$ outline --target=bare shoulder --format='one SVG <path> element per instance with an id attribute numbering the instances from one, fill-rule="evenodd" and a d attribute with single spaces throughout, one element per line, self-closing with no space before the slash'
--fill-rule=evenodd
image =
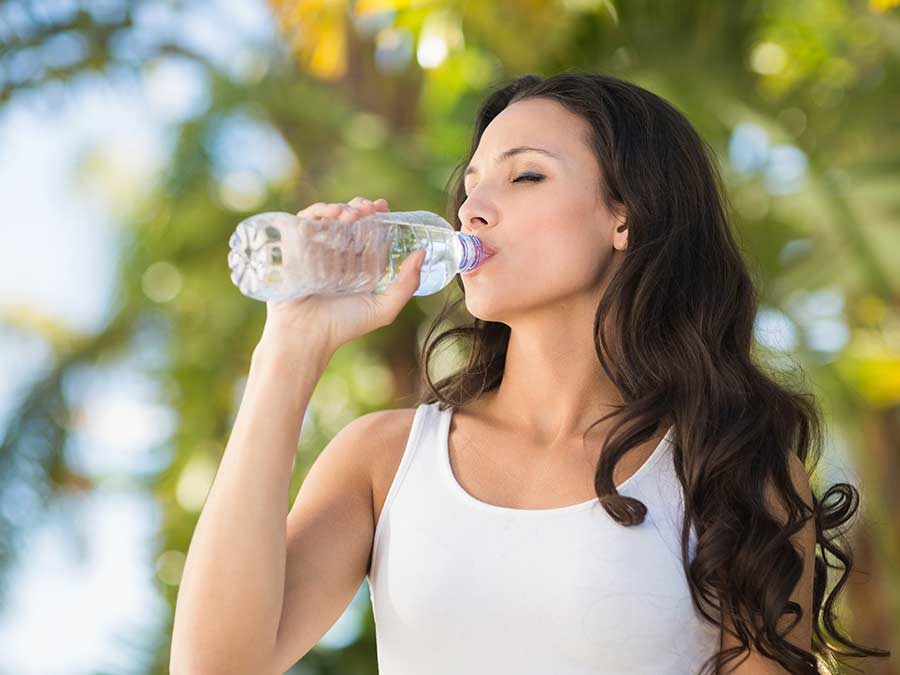
<path id="1" fill-rule="evenodd" d="M 402 454 L 416 412 L 416 408 L 400 408 L 380 410 L 363 415 L 355 421 L 357 427 L 357 433 L 362 434 L 367 440 L 367 445 L 371 448 L 372 459 L 376 460 L 387 454 L 395 454 L 398 450 L 397 445 L 400 444 L 399 452 Z"/>
<path id="2" fill-rule="evenodd" d="M 334 456 L 340 465 L 348 467 L 343 479 L 353 476 L 359 483 L 360 489 L 364 488 L 371 501 L 373 514 L 377 523 L 380 486 L 392 466 L 399 465 L 416 410 L 415 408 L 401 408 L 379 410 L 363 414 L 353 419 L 339 431 L 322 452 L 316 463 L 321 463 L 329 456 Z M 393 474 L 387 477 L 389 486 Z M 336 475 L 333 469 L 330 474 Z"/>
<path id="3" fill-rule="evenodd" d="M 417 408 L 399 408 L 379 411 L 367 415 L 365 426 L 371 435 L 370 476 L 372 491 L 374 521 L 377 523 L 388 490 L 401 461 L 409 436 Z"/>
<path id="4" fill-rule="evenodd" d="M 402 427 L 407 422 L 411 425 L 413 419 L 417 408 L 397 408 L 395 409 L 385 409 L 376 411 L 362 415 L 357 421 L 362 424 L 368 427 L 368 431 L 372 432 L 379 440 L 386 440 L 397 434 L 399 430 L 398 427 Z"/>

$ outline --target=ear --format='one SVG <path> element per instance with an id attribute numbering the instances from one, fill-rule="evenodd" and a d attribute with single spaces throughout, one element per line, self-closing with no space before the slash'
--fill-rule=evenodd
<path id="1" fill-rule="evenodd" d="M 628 233 L 628 229 L 627 216 L 623 210 L 613 214 L 614 220 L 613 245 L 616 250 L 624 251 L 627 247 Z"/>

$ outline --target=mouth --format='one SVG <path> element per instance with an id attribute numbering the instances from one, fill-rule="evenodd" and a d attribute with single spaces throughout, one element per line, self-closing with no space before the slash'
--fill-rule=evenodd
<path id="1" fill-rule="evenodd" d="M 478 273 L 489 261 L 492 258 L 497 254 L 495 253 L 487 253 L 485 248 L 485 252 L 482 257 L 477 267 L 471 270 L 460 273 L 466 276 Z"/>

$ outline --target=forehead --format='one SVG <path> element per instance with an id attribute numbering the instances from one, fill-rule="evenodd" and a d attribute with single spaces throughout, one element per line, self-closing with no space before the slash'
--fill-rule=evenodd
<path id="1" fill-rule="evenodd" d="M 578 115 L 569 111 L 559 103 L 549 99 L 533 98 L 515 102 L 508 106 L 491 121 L 481 136 L 468 168 L 481 169 L 505 151 L 518 146 L 524 146 L 542 148 L 556 155 L 564 162 L 568 160 L 583 161 L 590 158 L 590 152 L 585 142 L 587 123 Z"/>

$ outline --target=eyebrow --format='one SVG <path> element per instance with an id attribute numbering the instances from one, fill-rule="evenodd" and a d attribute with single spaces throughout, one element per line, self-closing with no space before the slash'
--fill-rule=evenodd
<path id="1" fill-rule="evenodd" d="M 556 159 L 560 159 L 557 155 L 545 149 L 528 146 L 518 146 L 507 150 L 496 156 L 494 162 L 496 164 L 516 155 L 527 152 L 536 152 Z M 464 178 L 477 171 L 474 166 L 470 165 L 465 169 Z"/>

